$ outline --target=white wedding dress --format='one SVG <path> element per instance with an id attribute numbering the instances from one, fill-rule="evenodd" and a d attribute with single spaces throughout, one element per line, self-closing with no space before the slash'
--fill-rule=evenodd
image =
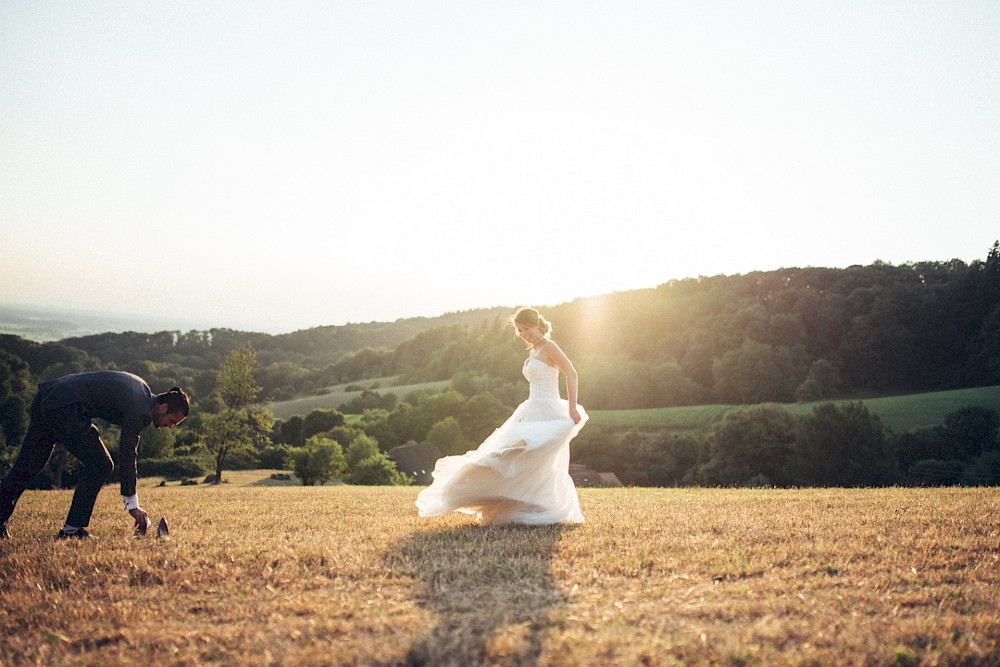
<path id="1" fill-rule="evenodd" d="M 421 517 L 430 517 L 456 511 L 474 515 L 482 524 L 517 524 L 544 525 L 560 523 L 583 523 L 583 519 L 575 486 L 569 474 L 569 443 L 589 419 L 582 406 L 577 406 L 582 419 L 575 425 L 568 413 L 568 402 L 559 397 L 559 371 L 533 355 L 524 362 L 523 373 L 530 385 L 529 397 L 475 450 L 460 456 L 449 456 L 437 460 L 431 485 L 419 493 L 416 503 Z"/>

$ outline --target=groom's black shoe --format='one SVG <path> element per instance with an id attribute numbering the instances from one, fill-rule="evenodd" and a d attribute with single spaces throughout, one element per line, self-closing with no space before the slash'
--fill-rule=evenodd
<path id="1" fill-rule="evenodd" d="M 96 539 L 88 533 L 85 528 L 80 528 L 73 532 L 67 532 L 63 530 L 60 530 L 55 539 Z"/>

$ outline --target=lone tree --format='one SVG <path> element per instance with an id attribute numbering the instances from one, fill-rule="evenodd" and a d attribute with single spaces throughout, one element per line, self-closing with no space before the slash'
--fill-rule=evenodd
<path id="1" fill-rule="evenodd" d="M 260 372 L 260 368 L 255 351 L 250 344 L 245 344 L 232 350 L 221 363 L 219 369 L 216 381 L 216 387 L 222 401 L 228 409 L 240 410 L 255 403 L 262 392 L 262 387 L 258 382 L 257 378 Z"/>
<path id="2" fill-rule="evenodd" d="M 257 403 L 262 391 L 257 379 L 260 371 L 256 353 L 248 343 L 231 351 L 220 365 L 216 383 L 216 388 L 224 409 L 205 420 L 204 434 L 205 444 L 214 457 L 216 470 L 215 483 L 221 483 L 224 461 L 230 454 L 253 453 L 270 444 L 270 434 L 273 428 L 274 419 L 270 411 Z"/>

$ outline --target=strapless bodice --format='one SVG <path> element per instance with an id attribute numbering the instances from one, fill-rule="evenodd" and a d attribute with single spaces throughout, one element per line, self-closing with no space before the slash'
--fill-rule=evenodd
<path id="1" fill-rule="evenodd" d="M 522 371 L 524 376 L 529 381 L 529 399 L 559 399 L 558 369 L 552 367 L 537 357 L 531 357 L 525 361 Z"/>

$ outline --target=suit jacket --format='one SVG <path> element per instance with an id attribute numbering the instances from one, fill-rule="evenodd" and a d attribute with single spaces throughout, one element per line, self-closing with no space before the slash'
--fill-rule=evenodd
<path id="1" fill-rule="evenodd" d="M 140 433 L 152 420 L 156 398 L 145 381 L 133 374 L 119 371 L 98 371 L 68 375 L 39 385 L 38 395 L 41 412 L 81 404 L 83 414 L 89 419 L 99 418 L 121 427 L 118 462 L 122 496 L 135 495 L 137 472 L 136 459 Z"/>

